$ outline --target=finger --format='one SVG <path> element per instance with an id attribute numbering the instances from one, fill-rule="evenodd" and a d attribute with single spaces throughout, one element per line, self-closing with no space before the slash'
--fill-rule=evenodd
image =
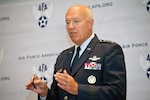
<path id="1" fill-rule="evenodd" d="M 33 84 L 31 84 L 36 86 L 34 87 L 41 85 L 44 81 L 39 78 L 36 78 L 33 82 Z"/>
<path id="2" fill-rule="evenodd" d="M 35 80 L 38 80 L 39 79 L 37 75 L 35 73 L 32 77 L 32 86 L 36 89 L 37 89 L 35 85 Z"/>
<path id="3" fill-rule="evenodd" d="M 72 76 L 67 73 L 67 70 L 64 70 L 63 73 L 65 75 L 65 79 L 72 78 Z"/>
<path id="4" fill-rule="evenodd" d="M 32 86 L 32 82 L 33 82 L 30 78 L 30 81 L 25 85 L 26 89 L 30 89 Z"/>
<path id="5" fill-rule="evenodd" d="M 65 77 L 64 73 L 57 73 L 53 76 L 59 80 L 65 80 L 66 76 Z"/>
<path id="6" fill-rule="evenodd" d="M 66 84 L 66 82 L 60 79 L 56 78 L 54 79 L 60 84 L 65 86 Z"/>
<path id="7" fill-rule="evenodd" d="M 63 72 L 65 75 L 69 75 L 65 69 Z"/>
<path id="8" fill-rule="evenodd" d="M 66 88 L 66 86 L 62 84 L 58 83 L 57 86 L 62 89 L 65 90 Z"/>
<path id="9" fill-rule="evenodd" d="M 36 75 L 33 75 L 30 79 L 29 83 L 25 85 L 26 89 L 33 90 L 31 89 L 36 88 L 35 84 L 35 80 L 41 79 Z"/>
<path id="10" fill-rule="evenodd" d="M 65 75 L 59 74 L 55 74 L 57 75 L 54 75 L 56 81 L 60 84 L 65 86 L 66 84 L 66 80 L 64 76 Z"/>

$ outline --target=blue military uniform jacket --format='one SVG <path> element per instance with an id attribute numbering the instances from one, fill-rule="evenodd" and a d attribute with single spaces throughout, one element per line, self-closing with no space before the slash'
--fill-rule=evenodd
<path id="1" fill-rule="evenodd" d="M 123 52 L 121 48 L 118 44 L 111 42 L 107 41 L 99 40 L 97 36 L 95 34 L 95 36 L 89 44 L 86 49 L 81 56 L 79 61 L 76 66 L 72 69 L 72 72 L 70 72 L 70 63 L 72 58 L 74 47 L 72 47 L 68 49 L 63 51 L 58 57 L 56 61 L 54 73 L 61 69 L 67 69 L 68 73 L 75 79 L 78 84 L 78 95 L 72 95 L 61 89 L 57 87 L 57 83 L 54 79 L 48 94 L 46 100 L 125 100 L 126 98 L 126 72 Z"/>

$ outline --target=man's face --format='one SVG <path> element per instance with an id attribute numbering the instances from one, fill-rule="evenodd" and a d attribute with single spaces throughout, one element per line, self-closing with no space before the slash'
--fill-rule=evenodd
<path id="1" fill-rule="evenodd" d="M 92 30 L 93 20 L 91 21 L 92 20 L 87 20 L 86 15 L 84 12 L 85 11 L 81 8 L 75 7 L 73 8 L 68 10 L 67 14 L 66 15 L 66 28 L 71 39 L 75 44 L 80 45 L 88 38 L 89 38 L 92 33 Z"/>

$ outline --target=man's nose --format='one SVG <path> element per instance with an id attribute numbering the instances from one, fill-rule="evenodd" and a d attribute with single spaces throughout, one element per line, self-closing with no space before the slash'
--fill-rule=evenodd
<path id="1" fill-rule="evenodd" d="M 74 23 L 72 22 L 70 22 L 69 27 L 70 28 L 72 28 L 70 29 L 74 28 Z"/>

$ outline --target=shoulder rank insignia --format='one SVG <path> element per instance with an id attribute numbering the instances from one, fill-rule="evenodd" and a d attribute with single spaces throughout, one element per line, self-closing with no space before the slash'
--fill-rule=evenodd
<path id="1" fill-rule="evenodd" d="M 113 43 L 113 42 L 109 40 L 105 40 L 101 39 L 98 41 L 103 42 Z"/>

